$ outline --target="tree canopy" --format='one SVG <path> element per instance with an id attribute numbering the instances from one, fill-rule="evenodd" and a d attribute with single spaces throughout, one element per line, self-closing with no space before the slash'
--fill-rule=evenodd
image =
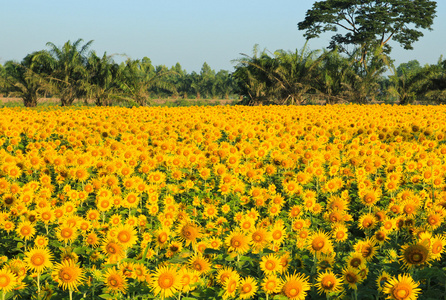
<path id="1" fill-rule="evenodd" d="M 369 50 L 378 47 L 384 47 L 388 54 L 391 49 L 388 43 L 391 39 L 397 42 L 405 49 L 412 49 L 412 44 L 424 35 L 419 29 L 431 29 L 436 11 L 436 1 L 422 0 L 389 0 L 385 1 L 369 0 L 326 0 L 315 2 L 312 8 L 307 11 L 305 19 L 298 23 L 298 30 L 305 30 L 304 36 L 308 39 L 316 38 L 322 33 L 332 31 L 337 33 L 332 36 L 329 48 L 333 49 L 337 46 L 343 52 L 348 52 L 348 45 L 363 49 L 363 58 Z M 345 34 L 338 33 L 338 29 L 343 29 Z"/>

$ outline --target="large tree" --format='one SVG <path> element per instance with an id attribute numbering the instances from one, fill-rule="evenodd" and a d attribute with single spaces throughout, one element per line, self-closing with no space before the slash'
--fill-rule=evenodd
<path id="1" fill-rule="evenodd" d="M 42 64 L 52 71 L 47 75 L 47 80 L 51 82 L 52 88 L 51 92 L 60 97 L 62 107 L 63 106 L 68 106 L 73 104 L 74 100 L 84 97 L 86 95 L 85 86 L 87 82 L 88 74 L 86 69 L 87 59 L 87 52 L 93 41 L 92 40 L 81 46 L 83 39 L 79 39 L 72 43 L 68 40 L 61 48 L 50 42 L 46 44 L 51 50 L 42 52 L 34 58 L 35 62 Z"/>
<path id="2" fill-rule="evenodd" d="M 3 91 L 11 95 L 21 98 L 25 107 L 33 107 L 37 106 L 39 98 L 43 97 L 45 91 L 46 83 L 40 75 L 44 72 L 49 71 L 44 69 L 44 66 L 35 64 L 32 59 L 42 52 L 35 52 L 30 54 L 29 54 L 19 63 L 12 61 L 7 61 L 3 70 L 0 75 L 3 81 Z"/>
<path id="3" fill-rule="evenodd" d="M 337 47 L 344 52 L 348 52 L 348 46 L 353 46 L 353 50 L 357 48 L 362 48 L 361 62 L 364 63 L 367 53 L 377 47 L 385 48 L 386 53 L 390 53 L 391 48 L 388 43 L 392 40 L 396 41 L 405 49 L 412 49 L 412 44 L 424 35 L 419 29 L 431 29 L 436 11 L 436 1 L 422 0 L 389 0 L 385 1 L 371 0 L 326 0 L 315 2 L 312 8 L 307 11 L 305 19 L 298 23 L 299 30 L 305 30 L 304 36 L 308 39 L 319 37 L 321 33 L 329 31 L 337 32 L 341 28 L 344 33 L 337 33 L 333 35 L 329 47 L 333 49 Z"/>

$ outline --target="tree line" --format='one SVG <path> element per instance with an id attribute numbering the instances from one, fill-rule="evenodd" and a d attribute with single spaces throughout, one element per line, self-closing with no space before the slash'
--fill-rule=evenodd
<path id="1" fill-rule="evenodd" d="M 105 54 L 98 56 L 95 51 L 89 51 L 92 41 L 82 44 L 82 38 L 72 43 L 68 41 L 61 47 L 48 43 L 49 49 L 30 53 L 20 63 L 9 61 L 0 67 L 0 93 L 21 97 L 25 106 L 36 106 L 39 98 L 49 94 L 59 98 L 62 106 L 72 105 L 75 99 L 92 100 L 97 106 L 117 104 L 136 105 L 150 105 L 150 98 L 224 98 L 235 97 L 241 99 L 240 103 L 248 105 L 267 104 L 295 104 L 324 103 L 329 104 L 349 102 L 366 104 L 376 101 L 404 104 L 410 104 L 416 101 L 437 104 L 446 103 L 446 61 L 441 56 L 437 64 L 421 66 L 416 60 L 395 67 L 390 55 L 391 51 L 390 41 L 396 42 L 405 49 L 413 49 L 412 44 L 423 36 L 421 29 L 431 30 L 436 11 L 436 2 L 428 0 L 419 1 L 405 0 L 380 1 L 368 0 L 326 0 L 315 1 L 312 8 L 307 11 L 305 19 L 297 24 L 299 30 L 304 30 L 307 40 L 319 37 L 322 32 L 335 32 L 327 48 L 315 51 L 308 49 L 306 45 L 301 50 L 289 51 L 278 50 L 273 53 L 266 50 L 260 51 L 256 45 L 251 55 L 241 54 L 240 59 L 234 59 L 235 69 L 232 73 L 224 70 L 216 72 L 205 62 L 199 73 L 193 72 L 189 74 L 178 64 L 169 69 L 165 66 L 154 66 L 148 57 L 135 60 L 129 59 L 119 64 L 115 63 L 112 56 Z"/>
<path id="2" fill-rule="evenodd" d="M 154 66 L 148 57 L 140 59 L 129 59 L 119 64 L 114 61 L 112 56 L 105 53 L 100 57 L 95 51 L 89 51 L 92 41 L 83 44 L 83 40 L 79 39 L 74 42 L 68 41 L 60 48 L 51 42 L 47 43 L 48 50 L 37 51 L 27 55 L 21 62 L 7 61 L 4 65 L 0 65 L 0 93 L 6 96 L 12 96 L 21 98 L 25 107 L 35 107 L 41 98 L 51 96 L 59 98 L 61 106 L 71 106 L 76 99 L 86 102 L 93 101 L 95 105 L 100 106 L 115 105 L 142 106 L 151 104 L 151 99 L 171 97 L 176 98 L 214 98 L 227 99 L 234 96 L 234 89 L 233 78 L 229 71 L 223 70 L 216 72 L 205 61 L 199 73 L 195 72 L 187 73 L 179 63 L 169 68 L 163 65 Z"/>

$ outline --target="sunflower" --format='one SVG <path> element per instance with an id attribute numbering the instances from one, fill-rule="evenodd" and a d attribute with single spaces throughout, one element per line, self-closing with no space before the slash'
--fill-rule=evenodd
<path id="1" fill-rule="evenodd" d="M 197 271 L 201 274 L 204 274 L 210 271 L 211 269 L 211 265 L 208 259 L 204 258 L 201 254 L 198 254 L 193 256 L 189 259 L 189 263 L 192 269 Z"/>
<path id="2" fill-rule="evenodd" d="M 385 284 L 383 289 L 383 293 L 388 295 L 387 299 L 404 300 L 414 300 L 418 298 L 418 293 L 419 295 L 422 289 L 418 288 L 419 284 L 415 282 L 409 274 L 402 274 L 404 275 L 399 274 L 398 277 L 393 277 L 388 280 Z"/>
<path id="3" fill-rule="evenodd" d="M 237 271 L 234 270 L 230 267 L 225 266 L 225 267 L 220 268 L 217 272 L 216 278 L 218 283 L 223 286 L 226 281 L 230 276 L 234 275 L 238 275 Z"/>
<path id="4" fill-rule="evenodd" d="M 155 231 L 154 236 L 157 247 L 161 248 L 165 248 L 168 244 L 168 242 L 170 235 L 170 231 L 167 227 L 163 227 Z"/>
<path id="5" fill-rule="evenodd" d="M 250 238 L 239 230 L 234 230 L 227 236 L 225 240 L 225 243 L 228 247 L 230 252 L 235 252 L 238 254 L 243 254 L 247 252 L 250 248 L 249 244 L 250 242 Z"/>
<path id="6" fill-rule="evenodd" d="M 309 244 L 307 248 L 312 254 L 316 254 L 327 253 L 331 251 L 332 251 L 333 247 L 328 235 L 324 232 L 320 230 L 318 231 L 313 233 L 309 238 L 310 243 Z"/>
<path id="7" fill-rule="evenodd" d="M 231 273 L 230 275 L 225 281 L 223 285 L 224 293 L 222 297 L 223 299 L 234 298 L 235 294 L 240 283 L 240 276 L 237 274 L 239 273 Z"/>
<path id="8" fill-rule="evenodd" d="M 310 285 L 308 282 L 308 278 L 303 274 L 298 274 L 294 273 L 285 275 L 285 280 L 284 278 L 282 288 L 281 290 L 283 294 L 291 300 L 304 300 L 306 297 L 307 291 L 310 290 Z"/>
<path id="9" fill-rule="evenodd" d="M 348 238 L 348 229 L 345 225 L 341 224 L 335 224 L 337 225 L 333 226 L 332 233 L 332 238 L 334 239 L 335 243 L 338 243 L 346 241 Z"/>
<path id="10" fill-rule="evenodd" d="M 113 267 L 108 269 L 103 276 L 103 280 L 106 286 L 110 293 L 116 293 L 120 292 L 124 294 L 126 293 L 127 287 L 127 280 L 125 276 L 123 275 L 121 271 L 117 270 Z"/>
<path id="11" fill-rule="evenodd" d="M 88 246 L 95 248 L 99 246 L 99 239 L 98 235 L 94 232 L 88 233 L 84 240 L 85 244 Z"/>
<path id="12" fill-rule="evenodd" d="M 30 270 L 40 274 L 46 269 L 51 267 L 52 265 L 52 257 L 53 259 L 51 252 L 46 248 L 41 248 L 35 247 L 37 248 L 30 249 L 29 251 L 25 252 L 25 256 L 24 260 L 27 266 Z"/>
<path id="13" fill-rule="evenodd" d="M 376 246 L 376 242 L 372 239 L 365 239 L 367 240 L 362 240 L 357 242 L 354 246 L 355 251 L 358 253 L 362 254 L 363 257 L 368 261 L 370 261 L 376 255 L 378 248 L 378 246 Z"/>
<path id="14" fill-rule="evenodd" d="M 102 245 L 102 251 L 108 258 L 111 262 L 115 262 L 124 257 L 124 250 L 123 246 L 114 239 L 104 239 Z"/>
<path id="15" fill-rule="evenodd" d="M 16 231 L 19 237 L 24 240 L 26 241 L 30 239 L 35 235 L 36 231 L 35 227 L 34 226 L 31 222 L 27 221 L 23 221 L 25 222 L 21 222 L 16 228 Z"/>
<path id="16" fill-rule="evenodd" d="M 174 267 L 164 266 L 159 266 L 156 270 L 152 276 L 150 283 L 150 285 L 155 295 L 160 294 L 161 299 L 173 296 L 181 289 L 181 283 L 179 275 L 177 271 Z"/>
<path id="17" fill-rule="evenodd" d="M 180 239 L 180 240 L 185 242 L 186 246 L 189 246 L 190 244 L 194 245 L 197 241 L 197 239 L 201 238 L 201 230 L 200 226 L 192 222 L 185 222 L 181 224 L 180 225 L 177 230 L 177 233 Z"/>
<path id="18" fill-rule="evenodd" d="M 2 268 L 0 271 L 0 290 L 2 291 L 3 295 L 3 300 L 5 294 L 11 291 L 18 285 L 17 276 L 7 268 Z"/>
<path id="19" fill-rule="evenodd" d="M 333 293 L 337 293 L 341 292 L 343 288 L 342 287 L 343 282 L 342 278 L 338 278 L 332 271 L 329 270 L 322 273 L 320 273 L 316 280 L 318 280 L 314 287 L 317 287 L 319 295 L 320 294 L 327 293 L 325 294 Z"/>
<path id="20" fill-rule="evenodd" d="M 270 232 L 269 232 L 265 229 L 261 227 L 257 227 L 251 234 L 251 244 L 254 251 L 260 251 L 267 246 L 268 243 L 270 242 L 271 238 Z"/>
<path id="21" fill-rule="evenodd" d="M 403 253 L 399 257 L 400 262 L 403 264 L 403 268 L 410 270 L 411 268 L 421 266 L 426 263 L 431 259 L 431 255 L 429 247 L 426 243 L 425 242 L 413 244 L 407 245 L 403 245 L 401 248 Z"/>
<path id="22" fill-rule="evenodd" d="M 260 267 L 261 269 L 267 276 L 275 274 L 282 271 L 282 266 L 279 258 L 277 257 L 273 254 L 268 254 L 270 255 L 264 256 L 261 258 Z"/>
<path id="23" fill-rule="evenodd" d="M 38 247 L 43 248 L 47 246 L 49 241 L 47 236 L 41 235 L 37 235 L 34 240 L 35 246 Z"/>
<path id="24" fill-rule="evenodd" d="M 345 283 L 348 284 L 349 288 L 352 289 L 357 289 L 357 284 L 361 283 L 363 280 L 363 279 L 359 274 L 359 269 L 354 268 L 350 266 L 346 266 L 342 271 L 342 278 Z"/>
<path id="25" fill-rule="evenodd" d="M 282 284 L 282 280 L 275 275 L 272 275 L 265 277 L 263 281 L 262 282 L 262 288 L 265 293 L 270 294 L 275 294 L 280 292 L 282 288 L 283 282 Z"/>
<path id="26" fill-rule="evenodd" d="M 377 277 L 376 281 L 378 289 L 378 290 L 380 293 L 383 289 L 386 283 L 387 282 L 388 282 L 391 277 L 392 276 L 388 273 L 384 271 Z"/>
<path id="27" fill-rule="evenodd" d="M 193 290 L 195 288 L 194 284 L 199 280 L 200 273 L 196 271 L 187 269 L 188 268 L 183 267 L 178 273 L 181 285 L 181 291 L 186 293 Z"/>
<path id="28" fill-rule="evenodd" d="M 272 229 L 270 231 L 271 239 L 274 244 L 280 246 L 282 243 L 285 237 L 285 233 L 286 233 L 284 226 L 282 222 L 276 222 Z"/>
<path id="29" fill-rule="evenodd" d="M 56 263 L 54 268 L 52 274 L 53 279 L 57 282 L 59 287 L 62 286 L 63 290 L 69 289 L 70 291 L 77 290 L 79 285 L 86 280 L 83 269 L 81 268 L 71 260 L 63 260 L 61 264 Z"/>
<path id="30" fill-rule="evenodd" d="M 350 254 L 350 255 L 347 259 L 347 266 L 352 267 L 358 269 L 360 269 L 365 266 L 367 261 L 366 260 L 361 253 L 354 252 Z"/>
<path id="31" fill-rule="evenodd" d="M 59 227 L 56 231 L 56 236 L 59 241 L 67 243 L 71 243 L 76 240 L 77 236 L 78 236 L 77 229 L 76 227 L 68 224 L 64 224 L 60 226 Z"/>
<path id="32" fill-rule="evenodd" d="M 255 294 L 257 292 L 258 288 L 257 284 L 254 278 L 250 276 L 247 277 L 242 279 L 239 284 L 240 295 L 239 296 L 240 299 L 247 299 L 252 298 Z"/>
<path id="33" fill-rule="evenodd" d="M 124 249 L 131 248 L 137 241 L 138 240 L 137 233 L 133 226 L 125 225 L 119 225 L 116 229 L 116 240 L 122 245 L 123 245 Z"/>
<path id="34" fill-rule="evenodd" d="M 433 237 L 431 241 L 431 255 L 432 259 L 439 260 L 441 259 L 441 256 L 444 252 L 446 248 L 446 237 L 443 235 L 437 235 Z"/>
<path id="35" fill-rule="evenodd" d="M 141 263 L 137 263 L 133 265 L 134 271 L 132 275 L 132 278 L 136 279 L 140 282 L 144 282 L 146 280 L 146 276 L 148 273 L 148 271 L 146 267 Z"/>

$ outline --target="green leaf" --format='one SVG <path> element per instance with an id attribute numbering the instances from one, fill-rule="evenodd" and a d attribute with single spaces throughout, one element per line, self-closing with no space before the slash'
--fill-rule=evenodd
<path id="1" fill-rule="evenodd" d="M 109 294 L 103 294 L 98 296 L 101 298 L 104 299 L 114 299 L 114 296 L 113 296 Z"/>

